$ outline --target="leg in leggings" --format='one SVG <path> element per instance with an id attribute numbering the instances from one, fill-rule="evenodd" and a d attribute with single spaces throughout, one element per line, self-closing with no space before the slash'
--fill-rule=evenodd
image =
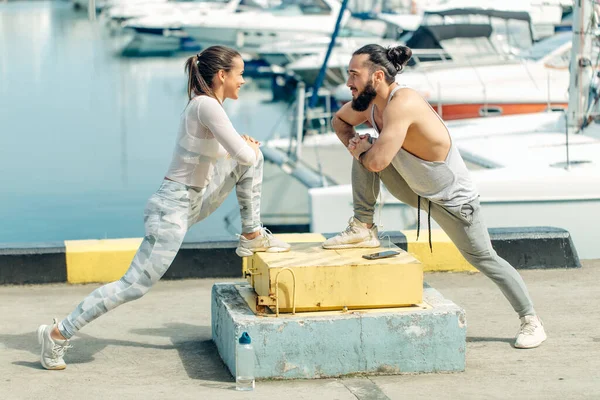
<path id="1" fill-rule="evenodd" d="M 149 200 L 144 215 L 146 234 L 128 270 L 120 280 L 105 285 L 95 290 L 82 301 L 69 316 L 59 323 L 58 328 L 61 334 L 68 339 L 83 327 L 103 314 L 126 302 L 138 299 L 148 292 L 152 285 L 160 279 L 170 266 L 180 247 L 188 228 L 188 216 L 189 200 L 186 200 L 187 194 L 187 186 L 177 183 L 165 181 L 159 190 Z M 164 193 L 165 185 L 169 186 L 169 193 Z M 182 200 L 174 200 L 177 196 Z M 172 196 L 162 197 L 169 194 Z"/>
<path id="2" fill-rule="evenodd" d="M 255 165 L 241 165 L 232 160 L 221 160 L 215 166 L 213 177 L 210 182 L 203 197 L 205 200 L 199 205 L 193 205 L 189 221 L 193 224 L 207 217 L 219 207 L 235 187 L 240 210 L 243 234 L 257 231 L 261 228 L 260 213 L 260 206 L 264 159 L 261 152 Z"/>
<path id="3" fill-rule="evenodd" d="M 221 204 L 235 186 L 241 210 L 244 232 L 252 232 L 260 229 L 260 196 L 263 160 L 262 155 L 256 164 L 251 166 L 242 166 L 231 160 L 221 160 L 216 164 L 211 182 L 206 188 L 200 190 L 166 180 L 157 193 L 151 197 L 145 211 L 145 219 L 146 235 L 127 272 L 120 280 L 103 286 L 94 291 L 80 303 L 72 313 L 59 323 L 58 329 L 65 338 L 69 339 L 83 327 L 98 317 L 124 303 L 142 297 L 166 272 L 174 259 L 189 228 L 195 223 L 207 217 Z"/>

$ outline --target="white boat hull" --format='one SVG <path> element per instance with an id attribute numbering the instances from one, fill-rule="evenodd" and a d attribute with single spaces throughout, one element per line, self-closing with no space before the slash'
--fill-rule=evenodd
<path id="1" fill-rule="evenodd" d="M 580 258 L 600 258 L 600 252 L 593 231 L 600 223 L 600 125 L 589 127 L 585 135 L 570 135 L 569 158 L 573 165 L 566 169 L 563 164 L 567 157 L 566 138 L 564 132 L 564 114 L 557 112 L 459 121 L 448 123 L 454 142 L 470 167 L 472 178 L 480 194 L 484 219 L 489 227 L 516 227 L 549 226 L 569 230 Z M 350 183 L 351 157 L 334 134 L 306 136 L 302 146 L 302 160 L 316 171 L 320 165 L 323 174 L 332 178 L 338 185 L 308 189 L 310 220 L 310 228 L 312 232 L 328 233 L 340 231 L 346 226 L 348 218 L 353 215 L 352 192 Z M 383 207 L 376 210 L 375 221 L 383 231 L 416 229 L 417 210 L 400 202 L 384 190 L 382 191 Z M 271 144 L 284 150 L 289 147 L 289 140 L 282 139 Z M 424 211 L 421 217 L 422 229 L 426 229 L 427 216 Z M 359 133 L 373 133 L 371 129 Z M 433 229 L 438 227 L 433 220 Z"/>
<path id="2" fill-rule="evenodd" d="M 486 195 L 486 190 L 482 189 L 480 198 L 484 220 L 489 228 L 500 227 L 519 227 L 550 226 L 566 229 L 570 234 L 580 258 L 585 259 L 594 259 L 600 257 L 600 251 L 594 233 L 595 227 L 600 226 L 600 195 L 590 199 L 578 199 L 548 200 L 544 199 L 503 201 L 493 199 Z M 341 231 L 346 227 L 348 218 L 353 215 L 352 200 L 352 190 L 350 184 L 334 187 L 313 189 L 309 189 L 309 200 L 311 215 L 310 223 L 311 231 L 324 233 Z M 380 225 L 380 233 L 383 238 L 386 231 L 416 229 L 417 219 L 416 209 L 392 199 L 390 194 L 381 211 L 377 211 L 375 223 Z M 421 231 L 426 232 L 427 214 L 422 210 L 421 219 Z M 594 183 L 600 188 L 600 173 Z M 432 219 L 432 228 L 439 229 L 438 225 Z M 420 240 L 427 241 L 427 234 L 422 234 Z M 548 185 L 557 186 L 559 182 L 549 182 Z"/>
<path id="3" fill-rule="evenodd" d="M 293 30 L 274 30 L 243 28 L 216 27 L 206 26 L 189 26 L 184 29 L 201 47 L 206 47 L 214 45 L 223 45 L 233 47 L 247 51 L 256 51 L 260 46 L 274 41 L 293 40 L 296 38 L 305 38 L 309 36 L 322 36 L 321 32 L 311 33 L 301 29 Z"/>

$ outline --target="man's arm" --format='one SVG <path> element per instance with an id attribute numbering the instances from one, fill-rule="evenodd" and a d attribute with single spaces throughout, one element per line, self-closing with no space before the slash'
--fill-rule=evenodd
<path id="1" fill-rule="evenodd" d="M 359 160 L 365 168 L 373 172 L 377 172 L 381 171 L 387 167 L 395 156 L 400 150 L 405 140 L 408 129 L 413 122 L 413 116 L 416 115 L 415 107 L 417 103 L 412 92 L 408 89 L 401 89 L 394 97 L 384 111 L 383 116 L 383 128 L 378 138 L 372 146 L 363 145 L 358 147 L 357 152 L 362 152 L 366 151 Z M 360 142 L 366 142 L 365 139 Z"/>
<path id="2" fill-rule="evenodd" d="M 332 127 L 340 140 L 348 148 L 349 141 L 357 135 L 354 127 L 363 123 L 366 121 L 366 117 L 364 113 L 353 110 L 350 103 L 345 103 L 336 113 L 331 121 Z"/>

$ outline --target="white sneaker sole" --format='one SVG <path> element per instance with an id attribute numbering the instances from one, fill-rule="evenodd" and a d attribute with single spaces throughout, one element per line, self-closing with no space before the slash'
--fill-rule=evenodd
<path id="1" fill-rule="evenodd" d="M 255 249 L 252 250 L 241 247 L 237 247 L 236 250 L 236 254 L 240 257 L 245 257 L 252 256 L 254 253 L 259 252 L 277 253 L 286 252 L 290 251 L 290 248 L 280 247 L 259 248 Z"/>
<path id="2" fill-rule="evenodd" d="M 517 343 L 515 341 L 514 347 L 518 349 L 530 349 L 535 348 L 541 345 L 547 339 L 547 335 L 545 333 L 544 336 L 542 340 L 540 342 L 529 345 L 517 345 Z"/>
<path id="3" fill-rule="evenodd" d="M 38 328 L 37 332 L 38 342 L 41 346 L 40 360 L 43 367 L 48 370 L 64 370 L 66 367 L 66 365 L 51 366 L 47 365 L 44 361 L 43 351 L 43 347 L 44 337 L 43 339 L 44 332 L 47 327 L 47 325 L 42 325 Z"/>
<path id="4" fill-rule="evenodd" d="M 377 248 L 381 246 L 379 240 L 370 240 L 356 243 L 344 244 L 327 244 L 323 243 L 322 247 L 325 249 L 336 249 L 359 248 Z"/>

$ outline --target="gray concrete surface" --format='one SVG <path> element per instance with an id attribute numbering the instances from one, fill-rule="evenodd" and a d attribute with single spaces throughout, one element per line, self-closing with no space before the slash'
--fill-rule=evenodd
<path id="1" fill-rule="evenodd" d="M 235 392 L 234 382 L 219 357 L 210 336 L 210 289 L 212 284 L 223 280 L 162 281 L 144 298 L 116 309 L 86 327 L 76 339 L 66 358 L 69 367 L 63 371 L 47 371 L 40 368 L 35 330 L 40 323 L 50 323 L 53 316 L 63 317 L 88 293 L 99 285 L 0 286 L 0 399 L 264 399 L 362 399 L 600 399 L 600 288 L 600 261 L 585 261 L 582 269 L 522 271 L 538 310 L 545 323 L 550 338 L 539 349 L 517 350 L 510 346 L 520 323 L 499 290 L 482 274 L 448 273 L 427 274 L 425 280 L 445 296 L 464 308 L 467 313 L 467 370 L 462 373 L 365 377 L 319 380 L 289 381 L 259 381 L 253 393 Z"/>

